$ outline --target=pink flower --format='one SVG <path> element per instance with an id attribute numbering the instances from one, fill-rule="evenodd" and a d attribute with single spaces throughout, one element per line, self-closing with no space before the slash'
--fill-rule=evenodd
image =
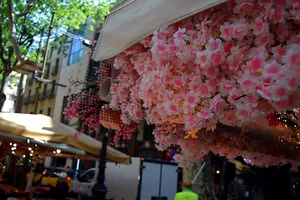
<path id="1" fill-rule="evenodd" d="M 217 76 L 219 72 L 219 68 L 215 66 L 214 66 L 210 65 L 212 66 L 207 67 L 204 72 L 204 73 L 207 77 L 212 79 L 216 77 Z"/>
<path id="2" fill-rule="evenodd" d="M 222 104 L 224 101 L 221 97 L 221 95 L 219 94 L 215 96 L 210 102 L 210 107 L 209 109 L 214 111 L 214 113 L 218 115 L 219 114 L 221 113 L 223 108 Z"/>
<path id="3" fill-rule="evenodd" d="M 247 65 L 249 68 L 251 73 L 256 74 L 260 74 L 262 72 L 265 61 L 260 57 L 258 56 L 256 57 L 255 57 L 248 62 L 247 61 Z"/>
<path id="4" fill-rule="evenodd" d="M 296 8 L 300 6 L 300 1 L 298 0 L 285 0 L 289 3 L 287 4 L 290 5 L 294 8 Z"/>
<path id="5" fill-rule="evenodd" d="M 170 116 L 176 115 L 178 114 L 180 109 L 177 103 L 172 102 L 168 102 L 167 104 L 166 102 L 165 109 L 166 113 Z"/>
<path id="6" fill-rule="evenodd" d="M 274 10 L 274 12 L 271 18 L 273 22 L 273 23 L 277 24 L 275 23 L 281 23 L 283 21 L 284 17 L 284 8 L 283 8 L 279 6 L 277 6 Z"/>
<path id="7" fill-rule="evenodd" d="M 234 45 L 234 41 L 229 41 L 225 43 L 224 46 L 224 51 L 226 54 L 230 54 L 231 53 L 231 49 Z"/>
<path id="8" fill-rule="evenodd" d="M 235 24 L 233 27 L 233 38 L 236 38 L 240 40 L 244 38 L 248 33 L 248 24 L 246 24 L 242 22 L 238 24 Z"/>
<path id="9" fill-rule="evenodd" d="M 194 107 L 200 102 L 200 98 L 198 94 L 196 93 L 192 93 L 192 92 L 188 94 L 187 94 L 185 98 L 185 105 L 188 105 L 193 108 Z"/>
<path id="10" fill-rule="evenodd" d="M 273 4 L 273 0 L 260 0 L 257 2 L 261 5 L 259 6 L 264 6 L 264 8 L 270 8 Z"/>
<path id="11" fill-rule="evenodd" d="M 229 66 L 229 69 L 232 70 L 238 70 L 242 61 L 243 57 L 242 57 L 241 53 L 237 52 L 236 53 L 229 55 L 227 58 Z"/>
<path id="12" fill-rule="evenodd" d="M 254 88 L 256 87 L 257 81 L 248 74 L 244 74 L 242 78 L 240 79 L 238 79 L 239 84 L 240 84 L 242 89 L 246 92 L 253 91 Z"/>
<path id="13" fill-rule="evenodd" d="M 243 120 L 241 121 L 246 121 L 250 119 L 248 119 L 251 115 L 251 111 L 249 109 L 245 108 L 237 108 L 236 114 L 238 119 Z"/>
<path id="14" fill-rule="evenodd" d="M 251 26 L 253 29 L 253 31 L 254 35 L 258 35 L 257 36 L 261 34 L 266 30 L 268 30 L 268 24 L 264 22 L 265 21 L 261 18 L 256 18 L 252 24 Z"/>
<path id="15" fill-rule="evenodd" d="M 233 35 L 233 29 L 232 25 L 227 22 L 225 23 L 223 24 L 225 25 L 221 25 L 220 28 L 221 33 L 220 37 L 227 41 L 232 39 Z"/>
<path id="16" fill-rule="evenodd" d="M 289 92 L 287 88 L 287 86 L 284 82 L 280 81 L 278 81 L 277 80 L 276 85 L 272 86 L 271 89 L 272 100 L 277 101 L 279 101 L 284 100 L 288 98 Z"/>
<path id="17" fill-rule="evenodd" d="M 166 46 L 165 44 L 160 43 L 156 45 L 157 51 L 160 53 L 164 53 L 165 52 L 167 47 Z"/>
<path id="18" fill-rule="evenodd" d="M 270 92 L 270 87 L 262 87 L 262 88 L 257 90 L 257 92 L 261 97 L 270 101 L 272 97 L 272 96 Z"/>
<path id="19" fill-rule="evenodd" d="M 180 76 L 174 77 L 173 81 L 172 81 L 174 88 L 179 88 L 179 89 L 183 87 L 185 84 L 186 86 L 186 77 L 182 75 L 183 76 Z"/>
<path id="20" fill-rule="evenodd" d="M 274 60 L 269 63 L 265 64 L 262 75 L 264 76 L 262 77 L 270 77 L 274 79 L 275 79 L 279 76 L 282 71 L 282 66 L 279 64 L 278 64 L 276 60 Z"/>
<path id="21" fill-rule="evenodd" d="M 175 53 L 180 49 L 176 46 L 178 45 L 172 44 L 169 46 L 169 50 L 171 53 Z"/>
<path id="22" fill-rule="evenodd" d="M 213 54 L 212 53 L 211 59 L 213 64 L 218 65 L 220 65 L 224 60 L 224 56 L 222 52 L 220 51 L 217 52 Z"/>
<path id="23" fill-rule="evenodd" d="M 233 104 L 237 103 L 235 102 L 240 100 L 239 98 L 245 94 L 240 90 L 236 88 L 233 88 L 230 92 L 229 94 L 228 101 Z"/>
<path id="24" fill-rule="evenodd" d="M 291 45 L 287 47 L 287 52 L 285 56 L 283 56 L 282 61 L 282 62 L 287 64 L 293 67 L 298 67 L 299 69 L 300 65 L 300 45 L 296 44 L 292 45 Z"/>
<path id="25" fill-rule="evenodd" d="M 198 51 L 196 55 L 195 63 L 200 64 L 201 67 L 204 68 L 208 65 L 210 64 L 210 55 L 208 51 L 204 50 L 205 51 Z"/>
<path id="26" fill-rule="evenodd" d="M 210 96 L 209 87 L 207 84 L 203 83 L 200 85 L 199 92 L 199 94 L 201 98 L 209 97 Z"/>
<path id="27" fill-rule="evenodd" d="M 266 33 L 259 35 L 255 40 L 255 42 L 254 40 L 256 46 L 264 46 L 268 44 L 271 45 L 273 45 L 274 41 L 273 40 L 273 35 L 270 33 Z"/>
<path id="28" fill-rule="evenodd" d="M 199 119 L 211 119 L 212 118 L 214 114 L 208 110 L 204 110 L 200 112 L 197 112 L 196 114 Z"/>
<path id="29" fill-rule="evenodd" d="M 220 39 L 216 39 L 216 40 L 212 38 L 211 37 L 205 47 L 207 48 L 205 49 L 211 53 L 216 53 L 216 52 L 221 50 L 223 46 L 222 41 Z"/>
<path id="30" fill-rule="evenodd" d="M 184 28 L 182 29 L 179 28 L 179 30 L 173 34 L 173 37 L 178 40 L 183 40 L 185 31 L 186 31 Z"/>
<path id="31" fill-rule="evenodd" d="M 286 53 L 286 52 L 285 48 L 280 45 L 272 48 L 272 52 L 274 56 L 276 59 L 280 59 L 281 61 L 281 59 Z"/>

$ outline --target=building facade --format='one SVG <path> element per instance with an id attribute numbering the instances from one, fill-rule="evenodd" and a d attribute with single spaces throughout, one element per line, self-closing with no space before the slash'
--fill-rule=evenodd
<path id="1" fill-rule="evenodd" d="M 45 84 L 47 83 L 42 83 L 39 93 L 38 105 L 36 114 L 40 114 L 47 115 L 51 117 L 53 116 L 56 98 L 57 96 L 57 86 L 54 84 L 59 82 L 59 77 L 61 68 L 64 58 L 63 52 L 62 50 L 64 45 L 60 45 L 59 47 L 55 49 L 52 47 L 49 51 L 45 69 L 44 70 L 44 79 L 53 81 L 53 85 L 52 83 Z M 38 85 L 34 78 L 34 74 L 30 74 L 32 75 L 28 75 L 25 88 L 22 109 L 22 113 L 34 114 L 35 106 L 35 102 L 37 97 Z"/>

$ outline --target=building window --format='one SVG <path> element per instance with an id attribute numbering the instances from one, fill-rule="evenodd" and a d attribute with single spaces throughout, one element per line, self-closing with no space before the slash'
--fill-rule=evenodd
<path id="1" fill-rule="evenodd" d="M 56 87 L 55 83 L 56 85 L 56 80 L 53 80 L 51 91 L 51 94 L 49 95 L 53 96 L 55 91 L 55 85 Z"/>
<path id="2" fill-rule="evenodd" d="M 59 63 L 59 59 L 60 58 L 56 59 L 55 65 L 52 72 L 52 75 L 56 75 L 58 72 Z"/>
<path id="3" fill-rule="evenodd" d="M 46 66 L 45 75 L 44 73 L 44 78 L 48 78 L 50 73 L 51 63 L 48 62 Z"/>
<path id="4" fill-rule="evenodd" d="M 43 109 L 40 109 L 40 112 L 38 113 L 43 114 Z"/>
<path id="5" fill-rule="evenodd" d="M 57 55 L 58 55 L 62 52 L 61 51 L 62 46 L 61 43 L 58 49 Z"/>
<path id="6" fill-rule="evenodd" d="M 33 84 L 34 78 L 34 74 L 35 76 L 34 71 L 29 79 L 28 84 L 31 85 Z"/>
<path id="7" fill-rule="evenodd" d="M 28 97 L 30 100 L 31 94 L 31 88 L 28 93 Z"/>
<path id="8" fill-rule="evenodd" d="M 48 59 L 51 59 L 52 57 L 52 56 L 54 49 L 52 46 L 48 55 Z"/>
<path id="9" fill-rule="evenodd" d="M 83 46 L 82 41 L 77 39 L 73 39 L 72 42 L 70 51 L 69 60 L 68 64 L 70 65 L 79 61 L 82 59 L 83 51 Z"/>
<path id="10" fill-rule="evenodd" d="M 97 32 L 94 37 L 95 38 L 93 39 L 97 41 L 100 35 L 100 32 Z"/>
<path id="11" fill-rule="evenodd" d="M 64 110 L 67 106 L 68 104 L 68 96 L 65 96 L 63 99 L 63 104 L 61 114 L 61 122 L 68 125 L 69 124 L 69 120 L 67 120 L 65 119 Z"/>
<path id="12" fill-rule="evenodd" d="M 49 107 L 48 110 L 47 115 L 50 116 L 51 114 L 51 107 Z"/>
<path id="13" fill-rule="evenodd" d="M 44 84 L 43 97 L 46 97 L 47 91 L 47 84 Z"/>

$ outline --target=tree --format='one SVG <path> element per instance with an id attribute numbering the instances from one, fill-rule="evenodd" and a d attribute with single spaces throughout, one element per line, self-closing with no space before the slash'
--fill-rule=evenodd
<path id="1" fill-rule="evenodd" d="M 57 0 L 48 0 L 44 1 L 36 0 L 28 0 L 24 1 L 18 0 L 5 0 L 0 2 L 0 73 L 1 86 L 0 87 L 0 94 L 3 94 L 3 90 L 8 76 L 12 70 L 12 66 L 15 66 L 18 62 L 22 62 L 27 59 L 36 60 L 38 47 L 39 49 L 38 41 L 46 36 L 47 31 L 42 31 L 48 28 L 52 12 L 55 12 L 55 18 L 54 29 L 52 39 L 62 34 L 62 30 L 79 30 L 82 24 L 84 24 L 89 17 L 93 23 L 98 22 L 102 22 L 108 13 L 113 1 L 107 1 L 101 0 L 96 3 L 91 0 L 80 1 L 78 0 L 67 0 L 63 1 Z M 4 95 L 0 95 L 0 103 Z"/>

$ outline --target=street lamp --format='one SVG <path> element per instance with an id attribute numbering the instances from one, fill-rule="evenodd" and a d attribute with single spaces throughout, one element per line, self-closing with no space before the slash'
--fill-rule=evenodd
<path id="1" fill-rule="evenodd" d="M 105 175 L 106 161 L 107 147 L 109 131 L 106 129 L 104 129 L 103 137 L 102 142 L 102 147 L 99 162 L 99 167 L 97 179 L 97 182 L 92 189 L 93 195 L 93 199 L 96 200 L 105 200 L 106 195 L 107 191 L 107 188 L 104 183 L 105 181 Z"/>

